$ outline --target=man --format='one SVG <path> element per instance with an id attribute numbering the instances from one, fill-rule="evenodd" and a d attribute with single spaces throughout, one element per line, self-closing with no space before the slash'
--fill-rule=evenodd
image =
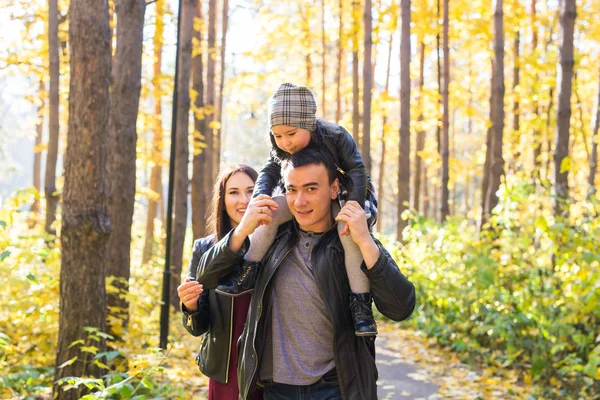
<path id="1" fill-rule="evenodd" d="M 264 400 L 295 399 L 377 399 L 374 337 L 355 336 L 349 302 L 349 286 L 344 264 L 344 255 L 335 224 L 336 220 L 348 223 L 351 237 L 360 249 L 365 263 L 361 267 L 368 278 L 376 307 L 387 317 L 399 321 L 409 317 L 415 306 L 415 287 L 403 276 L 387 251 L 370 234 L 363 209 L 354 201 L 347 202 L 334 220 L 331 209 L 338 194 L 339 186 L 335 170 L 317 149 L 306 148 L 282 163 L 282 175 L 286 192 L 286 200 L 295 219 L 279 227 L 275 241 L 263 259 L 257 274 L 246 326 L 239 343 L 238 376 L 240 399 L 246 400 L 256 384 L 264 386 Z M 271 222 L 276 203 L 266 196 L 259 196 L 251 201 L 240 224 L 201 258 L 197 279 L 208 288 L 215 287 L 228 273 L 231 265 L 241 262 L 248 247 L 248 237 L 258 226 Z"/>

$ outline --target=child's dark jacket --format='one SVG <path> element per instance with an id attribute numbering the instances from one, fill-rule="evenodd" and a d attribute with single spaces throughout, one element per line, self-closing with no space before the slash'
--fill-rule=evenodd
<path id="1" fill-rule="evenodd" d="M 340 173 L 340 179 L 342 184 L 348 191 L 347 199 L 357 201 L 364 209 L 367 189 L 370 185 L 362 157 L 352 136 L 342 127 L 333 123 L 317 120 L 317 126 L 316 131 L 311 133 L 311 145 L 319 148 L 330 157 L 329 161 L 333 163 Z M 261 169 L 257 180 L 255 184 L 254 197 L 263 194 L 272 195 L 273 190 L 280 185 L 281 177 L 281 169 L 280 160 L 287 158 L 289 154 L 279 149 L 275 144 L 274 139 L 271 134 L 272 147 L 268 161 Z"/>

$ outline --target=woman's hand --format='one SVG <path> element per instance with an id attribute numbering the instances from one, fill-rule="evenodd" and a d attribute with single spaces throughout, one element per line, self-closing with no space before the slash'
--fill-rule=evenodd
<path id="1" fill-rule="evenodd" d="M 178 295 L 181 301 L 189 312 L 194 312 L 198 310 L 198 300 L 200 295 L 203 291 L 203 287 L 200 283 L 196 281 L 192 281 L 190 278 L 186 278 L 184 282 L 177 288 Z"/>
<path id="2" fill-rule="evenodd" d="M 234 231 L 230 240 L 229 247 L 232 251 L 237 252 L 243 244 L 244 240 L 254 232 L 260 225 L 267 225 L 273 222 L 273 212 L 278 209 L 279 205 L 268 195 L 260 195 L 251 200 L 239 224 Z"/>

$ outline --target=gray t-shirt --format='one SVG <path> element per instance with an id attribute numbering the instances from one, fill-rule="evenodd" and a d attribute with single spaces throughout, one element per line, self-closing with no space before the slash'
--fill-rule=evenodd
<path id="1" fill-rule="evenodd" d="M 321 234 L 300 231 L 300 238 L 298 244 L 282 262 L 278 269 L 273 283 L 272 316 L 271 329 L 266 332 L 266 343 L 259 378 L 264 381 L 271 380 L 275 382 L 291 385 L 309 385 L 315 383 L 326 373 L 335 367 L 333 343 L 333 325 L 328 315 L 325 302 L 321 295 L 312 271 L 311 252 Z"/>

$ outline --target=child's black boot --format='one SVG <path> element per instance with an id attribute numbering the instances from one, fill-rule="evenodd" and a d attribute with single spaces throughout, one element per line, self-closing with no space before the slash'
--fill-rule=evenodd
<path id="1" fill-rule="evenodd" d="M 350 293 L 350 307 L 354 323 L 355 335 L 358 336 L 373 336 L 377 335 L 377 326 L 373 314 L 371 306 L 372 302 L 371 293 Z"/>
<path id="2" fill-rule="evenodd" d="M 233 272 L 225 281 L 215 288 L 215 292 L 219 293 L 219 294 L 231 297 L 236 297 L 253 291 L 254 285 L 259 268 L 259 262 L 245 262 L 241 265 L 235 266 Z"/>

